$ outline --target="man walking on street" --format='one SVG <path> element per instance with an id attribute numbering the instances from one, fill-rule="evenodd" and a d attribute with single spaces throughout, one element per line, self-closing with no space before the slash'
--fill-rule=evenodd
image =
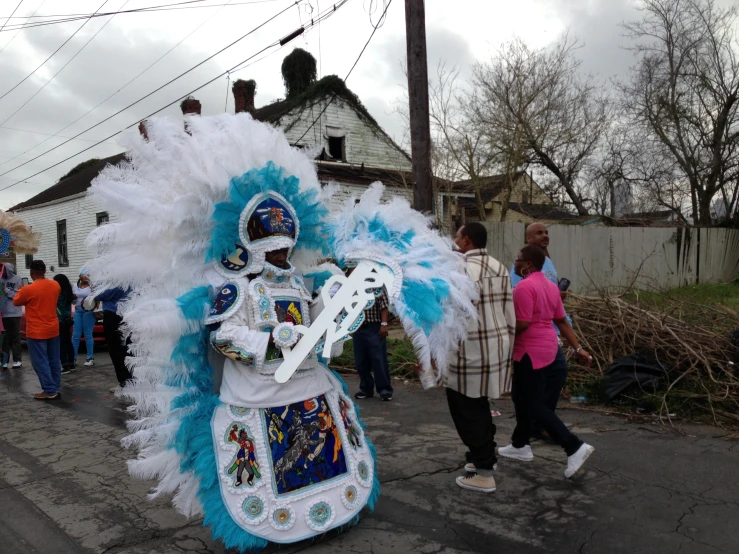
<path id="1" fill-rule="evenodd" d="M 563 350 L 560 345 L 553 363 L 543 369 L 545 380 L 544 405 L 553 412 L 555 411 L 562 391 L 566 383 L 568 374 L 568 364 Z M 550 240 L 546 226 L 541 223 L 532 223 L 526 229 L 525 235 L 527 245 L 536 246 L 544 250 L 546 257 L 542 272 L 549 281 L 558 286 L 558 276 L 557 271 L 549 255 L 548 248 Z M 516 274 L 513 266 L 510 267 L 511 282 L 513 289 L 523 279 Z M 542 431 L 535 420 L 532 425 L 532 436 L 542 438 Z M 561 290 L 560 295 L 563 301 L 568 293 Z M 559 330 L 555 325 L 555 330 L 558 336 L 561 334 Z M 570 318 L 566 315 L 567 321 L 572 324 Z"/>
<path id="2" fill-rule="evenodd" d="M 61 288 L 57 282 L 45 278 L 46 267 L 43 261 L 35 260 L 31 263 L 30 272 L 33 283 L 20 289 L 13 298 L 14 306 L 26 306 L 26 331 L 27 343 L 32 365 L 39 379 L 43 392 L 33 395 L 36 400 L 50 400 L 58 398 L 61 384 L 61 373 L 59 327 L 56 310 Z"/>
<path id="3" fill-rule="evenodd" d="M 487 231 L 482 224 L 474 222 L 465 225 L 458 230 L 454 243 L 464 255 L 467 274 L 475 284 L 479 297 L 477 301 L 478 321 L 469 324 L 467 341 L 461 344 L 456 357 L 451 360 L 445 384 L 448 403 L 451 415 L 460 438 L 469 450 L 466 455 L 466 475 L 457 477 L 456 482 L 462 488 L 484 492 L 494 492 L 496 487 L 493 472 L 496 461 L 495 427 L 492 417 L 488 398 L 496 399 L 510 388 L 510 373 L 515 333 L 515 318 L 509 273 L 501 263 L 488 255 L 486 249 Z"/>
<path id="4" fill-rule="evenodd" d="M 132 374 L 125 363 L 125 359 L 129 355 L 128 346 L 130 339 L 124 338 L 120 329 L 123 319 L 118 313 L 118 304 L 127 298 L 129 291 L 119 287 L 115 287 L 90 296 L 85 299 L 86 309 L 93 309 L 96 302 L 103 301 L 103 324 L 106 342 L 120 388 L 125 387 L 127 382 L 132 379 Z M 119 387 L 111 387 L 110 392 L 115 393 Z"/>
<path id="5" fill-rule="evenodd" d="M 393 396 L 393 389 L 390 377 L 387 353 L 388 321 L 388 298 L 384 288 L 380 295 L 376 297 L 373 305 L 364 310 L 364 320 L 360 327 L 352 336 L 352 340 L 356 367 L 360 377 L 360 390 L 355 395 L 355 399 L 365 399 L 374 396 L 375 387 L 382 401 L 391 401 Z"/>
<path id="6" fill-rule="evenodd" d="M 0 283 L 2 290 L 0 297 L 2 320 L 6 333 L 5 339 L 2 346 L 2 350 L 5 355 L 2 368 L 6 370 L 10 362 L 10 355 L 12 350 L 13 363 L 12 368 L 20 368 L 22 364 L 22 353 L 20 331 L 20 324 L 22 313 L 22 308 L 13 304 L 13 300 L 21 285 L 21 279 L 15 274 L 13 264 L 3 263 L 0 267 Z"/>

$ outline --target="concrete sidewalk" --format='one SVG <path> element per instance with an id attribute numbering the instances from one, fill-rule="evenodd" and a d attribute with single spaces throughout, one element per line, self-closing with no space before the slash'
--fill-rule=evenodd
<path id="1" fill-rule="evenodd" d="M 685 436 L 649 423 L 629 423 L 623 418 L 563 407 L 562 419 L 597 450 L 580 475 L 572 480 L 564 480 L 565 454 L 554 446 L 534 443 L 535 461 L 530 463 L 501 459 L 496 474 L 497 492 L 487 495 L 459 489 L 453 479 L 461 472 L 465 450 L 453 428 L 442 389 L 424 393 L 417 384 L 398 381 L 394 400 L 388 404 L 372 398 L 359 403 L 370 436 L 377 447 L 382 494 L 375 514 L 364 516 L 357 527 L 343 534 L 330 533 L 322 540 L 269 550 L 290 553 L 459 553 L 685 553 L 739 552 L 739 486 L 736 474 L 739 463 L 739 442 L 721 439 L 725 432 L 711 427 L 685 427 Z M 15 554 L 42 552 L 138 553 L 226 552 L 197 521 L 188 521 L 174 512 L 167 500 L 147 501 L 146 496 L 151 484 L 130 479 L 124 461 L 135 453 L 123 451 L 118 443 L 125 434 L 126 406 L 107 392 L 116 381 L 105 354 L 96 354 L 97 365 L 63 377 L 63 400 L 51 404 L 34 401 L 29 395 L 40 390 L 26 356 L 24 368 L 0 373 L 0 507 L 0 551 Z M 513 427 L 512 408 L 508 400 L 496 403 L 499 444 L 507 444 Z M 350 390 L 356 389 L 358 379 L 348 376 Z"/>

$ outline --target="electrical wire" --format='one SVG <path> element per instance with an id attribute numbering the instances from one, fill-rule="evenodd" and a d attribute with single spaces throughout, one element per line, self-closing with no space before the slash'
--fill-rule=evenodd
<path id="1" fill-rule="evenodd" d="M 14 9 L 9 18 L 7 18 L 0 28 L 0 32 L 2 32 L 2 31 L 13 16 L 22 3 L 23 1 L 24 0 L 20 0 L 19 2 Z"/>
<path id="2" fill-rule="evenodd" d="M 80 54 L 116 16 L 114 15 L 103 24 L 81 48 L 40 88 L 8 117 L 0 123 L 0 127 L 6 124 L 11 119 L 30 102 L 48 85 Z M 123 5 L 124 6 L 131 0 L 126 0 Z"/>
<path id="3" fill-rule="evenodd" d="M 18 83 L 10 89 L 0 96 L 0 101 L 11 92 L 14 90 L 34 74 L 54 56 L 58 52 L 90 21 L 91 17 L 86 19 L 86 20 L 81 26 L 76 29 L 74 33 L 45 60 L 29 74 L 25 77 Z M 108 1 L 105 0 L 101 6 L 101 7 Z"/>
<path id="4" fill-rule="evenodd" d="M 361 58 L 376 32 L 383 24 L 388 10 L 393 0 L 389 0 L 386 5 L 381 17 L 377 24 L 373 26 L 373 30 L 364 46 L 360 52 L 357 58 L 344 79 L 345 83 L 346 82 Z M 297 145 L 314 126 L 320 119 L 330 105 L 335 99 L 338 94 L 334 93 L 331 99 L 326 104 L 317 117 L 294 144 Z"/>
<path id="5" fill-rule="evenodd" d="M 20 31 L 23 27 L 20 27 L 19 31 L 15 33 L 11 39 L 7 42 L 3 46 L 0 50 L 0 54 L 6 49 L 9 44 L 13 42 L 18 35 Z M 28 16 L 24 24 L 29 22 L 33 18 L 40 8 L 44 5 L 46 0 L 44 0 L 36 9 L 31 16 Z M 6 23 L 8 22 L 10 18 L 6 19 Z"/>
<path id="6" fill-rule="evenodd" d="M 34 149 L 39 147 L 47 141 L 63 132 L 116 95 L 123 90 L 149 70 L 186 40 L 200 29 L 221 12 L 222 8 L 212 14 L 167 51 L 125 84 L 113 93 L 73 121 L 52 135 L 20 154 L 21 155 L 25 154 Z M 0 162 L 0 166 L 11 162 L 14 158 Z M 0 124 L 0 128 L 10 128 Z M 75 139 L 78 140 L 88 140 L 86 139 Z M 227 3 L 222 6 L 230 5 Z M 65 139 L 70 137 L 61 137 Z"/>
<path id="7" fill-rule="evenodd" d="M 90 17 L 103 17 L 111 15 L 139 13 L 150 13 L 164 11 L 172 11 L 188 9 L 201 9 L 217 7 L 247 5 L 267 3 L 273 3 L 281 0 L 254 0 L 235 3 L 217 4 L 211 4 L 199 6 L 181 6 L 181 4 L 188 4 L 194 2 L 202 2 L 207 0 L 189 0 L 188 2 L 184 2 L 119 11 L 94 14 L 69 14 L 65 16 L 55 16 L 47 15 L 35 17 L 59 17 L 59 19 L 35 22 L 31 24 L 15 24 L 5 29 L 7 31 L 17 29 L 24 29 L 56 24 L 60 24 L 83 19 Z"/>
<path id="8" fill-rule="evenodd" d="M 151 117 L 208 85 L 227 74 L 232 73 L 235 68 L 244 64 L 269 49 L 279 45 L 281 41 L 279 40 L 270 44 L 233 67 L 223 72 L 202 85 L 142 118 L 138 118 L 136 122 L 128 126 L 124 129 L 116 132 L 92 145 L 46 168 L 8 186 L 0 188 L 0 192 L 6 190 L 59 165 L 105 142 L 119 134 L 124 130 L 133 127 L 141 121 Z M 133 103 L 64 142 L 33 158 L 1 174 L 1 177 L 35 160 L 65 144 L 135 105 L 173 82 L 232 45 L 241 40 L 239 39 L 233 43 L 177 77 Z M 254 32 L 294 6 L 290 5 L 247 33 L 243 38 Z M 322 19 L 327 19 L 350 0 L 342 0 L 334 5 Z"/>
<path id="9" fill-rule="evenodd" d="M 10 21 L 13 16 L 23 2 L 23 0 L 21 0 L 10 15 L 10 17 L 6 19 L 1 28 L 0 26 L 0 34 L 5 27 Z M 7 48 L 10 43 L 18 36 L 17 32 L 9 41 L 4 44 L 2 48 L 0 48 L 0 53 Z M 46 1 L 40 3 L 41 4 L 31 16 L 32 17 L 39 11 Z M 27 24 L 31 19 L 30 17 L 26 21 Z"/>

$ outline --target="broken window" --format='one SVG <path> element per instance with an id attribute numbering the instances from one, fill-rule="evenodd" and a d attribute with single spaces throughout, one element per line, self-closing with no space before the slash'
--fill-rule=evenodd
<path id="1" fill-rule="evenodd" d="M 329 151 L 330 156 L 336 160 L 345 161 L 345 137 L 328 137 Z"/>

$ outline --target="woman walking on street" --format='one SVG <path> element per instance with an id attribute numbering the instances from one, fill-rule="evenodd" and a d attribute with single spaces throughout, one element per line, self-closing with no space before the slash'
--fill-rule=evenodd
<path id="1" fill-rule="evenodd" d="M 67 374 L 74 369 L 74 350 L 71 336 L 73 327 L 72 308 L 75 297 L 70 280 L 63 274 L 58 274 L 53 279 L 60 284 L 61 292 L 57 304 L 57 317 L 59 321 L 60 333 L 60 354 L 62 369 L 61 374 Z"/>
<path id="2" fill-rule="evenodd" d="M 567 321 L 559 290 L 541 271 L 546 258 L 545 252 L 537 246 L 526 246 L 520 251 L 514 264 L 515 272 L 524 279 L 513 290 L 513 300 L 516 317 L 516 334 L 513 351 L 514 369 L 512 385 L 512 394 L 516 415 L 516 427 L 513 433 L 511 444 L 498 450 L 500 456 L 531 462 L 534 457 L 529 442 L 532 420 L 539 422 L 555 443 L 563 448 L 568 457 L 565 477 L 570 478 L 577 472 L 594 450 L 593 446 L 588 445 L 572 434 L 545 402 L 545 368 L 554 362 L 558 348 L 558 337 L 551 323 L 556 325 L 562 336 L 571 346 L 577 356 L 589 366 L 592 360 L 591 355 L 580 346 L 572 328 Z"/>
<path id="3" fill-rule="evenodd" d="M 79 278 L 76 285 L 72 289 L 75 298 L 74 328 L 72 340 L 73 354 L 74 359 L 73 364 L 76 368 L 76 359 L 78 354 L 80 341 L 84 333 L 87 352 L 87 358 L 84 366 L 94 366 L 94 352 L 93 331 L 96 320 L 93 310 L 85 310 L 83 307 L 83 300 L 92 293 L 92 289 L 89 274 L 84 267 L 80 272 Z"/>

